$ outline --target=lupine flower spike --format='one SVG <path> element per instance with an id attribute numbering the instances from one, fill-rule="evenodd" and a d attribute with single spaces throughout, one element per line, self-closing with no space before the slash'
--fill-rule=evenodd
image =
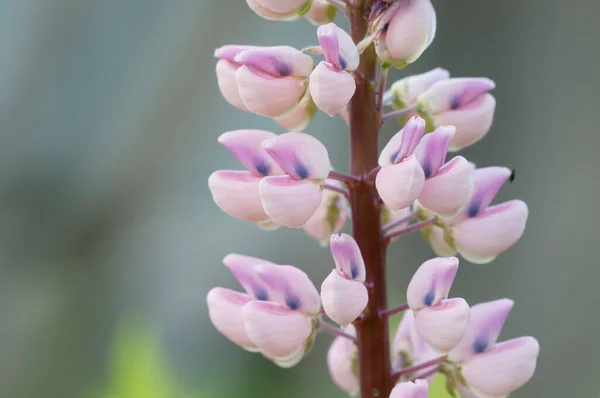
<path id="1" fill-rule="evenodd" d="M 487 263 L 515 244 L 524 233 L 529 207 L 519 199 L 493 205 L 494 196 L 514 174 L 505 166 L 476 167 L 463 156 L 448 157 L 448 153 L 479 142 L 490 130 L 495 111 L 494 82 L 487 78 L 450 78 L 450 72 L 440 67 L 386 84 L 389 67 L 403 68 L 416 61 L 431 44 L 436 34 L 437 19 L 431 0 L 375 0 L 357 3 L 352 0 L 245 0 L 250 9 L 263 18 L 280 21 L 304 20 L 316 26 L 316 42 L 300 50 L 281 43 L 275 46 L 225 45 L 215 50 L 217 83 L 224 99 L 238 109 L 272 119 L 282 130 L 275 132 L 247 128 L 224 132 L 217 140 L 242 164 L 243 170 L 216 170 L 207 180 L 215 204 L 228 215 L 266 229 L 300 228 L 321 246 L 329 246 L 332 257 L 328 274 L 320 283 L 319 291 L 306 272 L 295 266 L 277 264 L 255 257 L 229 253 L 222 261 L 241 286 L 240 291 L 215 286 L 206 296 L 210 321 L 225 338 L 249 352 L 258 353 L 279 367 L 293 367 L 309 353 L 319 331 L 335 335 L 327 354 L 327 366 L 333 383 L 348 395 L 366 398 L 427 398 L 430 383 L 440 374 L 444 374 L 449 395 L 465 398 L 503 398 L 525 384 L 534 374 L 540 346 L 534 337 L 521 337 L 499 342 L 500 332 L 514 304 L 508 297 L 470 306 L 465 299 L 449 295 L 458 270 L 458 254 L 471 263 Z M 439 257 L 422 262 L 409 282 L 392 281 L 395 291 L 406 285 L 406 304 L 388 306 L 387 268 L 405 261 L 386 263 L 386 248 L 404 235 L 419 230 Z M 350 129 L 350 175 L 331 164 L 327 148 L 315 137 L 303 132 L 318 111 L 343 117 Z M 401 128 L 379 152 L 379 134 L 384 123 L 401 121 Z M 350 20 L 348 31 L 332 23 L 337 12 Z M 390 345 L 388 325 L 401 313 L 401 320 Z M 349 220 L 353 234 L 341 233 Z"/>

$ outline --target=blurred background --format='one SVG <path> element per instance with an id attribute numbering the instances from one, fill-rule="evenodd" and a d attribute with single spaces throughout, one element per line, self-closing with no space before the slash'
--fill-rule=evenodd
<path id="1" fill-rule="evenodd" d="M 322 335 L 309 357 L 291 371 L 282 369 L 231 344 L 209 324 L 204 296 L 213 285 L 236 287 L 235 280 L 220 263 L 227 253 L 236 252 L 300 266 L 319 284 L 332 268 L 329 251 L 318 247 L 301 231 L 263 232 L 249 224 L 226 217 L 213 203 L 207 187 L 207 176 L 217 168 L 238 168 L 236 160 L 215 141 L 220 132 L 241 128 L 259 128 L 283 132 L 274 122 L 232 108 L 220 97 L 214 74 L 213 49 L 226 43 L 305 46 L 316 43 L 315 28 L 304 21 L 289 23 L 264 21 L 250 11 L 243 0 L 1 0 L 0 5 L 0 361 L 0 398 L 286 397 L 344 397 L 329 380 L 324 356 L 331 337 Z M 464 262 L 452 293 L 474 303 L 507 296 L 517 301 L 501 337 L 536 335 L 542 347 L 536 376 L 513 397 L 598 397 L 597 360 L 600 354 L 597 282 L 600 268 L 595 246 L 600 244 L 597 212 L 600 195 L 596 164 L 600 137 L 597 130 L 600 50 L 598 46 L 600 2 L 591 1 L 531 0 L 527 1 L 433 0 L 438 13 L 438 37 L 421 59 L 394 78 L 443 66 L 455 76 L 488 76 L 496 81 L 497 114 L 492 131 L 482 142 L 463 153 L 479 165 L 504 165 L 516 169 L 516 180 L 502 189 L 499 199 L 520 198 L 528 202 L 531 214 L 524 239 L 490 265 L 478 266 Z M 410 275 L 432 252 L 416 233 L 394 244 L 389 257 L 391 301 L 400 304 Z M 307 130 L 327 144 L 334 166 L 346 170 L 348 141 L 343 121 L 319 114 Z M 397 129 L 391 122 L 382 135 L 383 142 Z"/>

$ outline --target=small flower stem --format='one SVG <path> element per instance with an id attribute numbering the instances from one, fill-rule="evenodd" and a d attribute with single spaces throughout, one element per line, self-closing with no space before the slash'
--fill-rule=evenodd
<path id="1" fill-rule="evenodd" d="M 356 342 L 356 338 L 352 335 L 326 322 L 321 321 L 319 324 L 319 328 L 323 331 L 327 332 L 335 336 L 343 337 L 349 339 Z"/>
<path id="2" fill-rule="evenodd" d="M 425 369 L 435 365 L 439 365 L 441 363 L 445 360 L 445 356 L 442 356 L 412 367 L 407 368 L 396 371 L 392 376 L 395 383 L 400 377 L 406 375 L 411 374 L 417 371 Z"/>
<path id="3" fill-rule="evenodd" d="M 342 0 L 328 0 L 329 3 L 342 11 L 346 11 L 347 2 Z"/>
<path id="4" fill-rule="evenodd" d="M 339 193 L 347 197 L 349 196 L 349 192 L 347 189 L 333 185 L 325 183 L 324 185 L 323 183 L 323 188 L 331 191 Z"/>
<path id="5" fill-rule="evenodd" d="M 408 304 L 403 304 L 403 305 L 393 308 L 388 309 L 380 312 L 380 315 L 385 317 L 389 317 L 396 314 L 403 312 L 409 309 L 410 308 Z"/>
<path id="6" fill-rule="evenodd" d="M 403 229 L 392 232 L 384 235 L 385 240 L 390 240 L 408 233 L 419 230 L 434 223 L 435 219 L 434 217 L 431 218 L 424 221 L 412 224 Z"/>
<path id="7" fill-rule="evenodd" d="M 389 67 L 384 65 L 385 66 L 382 66 L 380 75 L 378 92 L 377 93 L 377 100 L 376 109 L 380 112 L 382 111 L 383 107 L 383 98 L 385 90 Z M 381 119 L 382 124 L 383 123 L 384 119 Z"/>
<path id="8" fill-rule="evenodd" d="M 395 228 L 401 225 L 411 221 L 417 216 L 417 212 L 415 212 L 405 217 L 387 224 L 383 226 L 382 231 L 384 234 L 389 232 Z"/>
<path id="9" fill-rule="evenodd" d="M 412 113 L 416 110 L 416 106 L 411 106 L 413 107 L 410 107 L 394 111 L 382 115 L 381 120 L 382 123 L 391 119 L 393 119 Z"/>
<path id="10" fill-rule="evenodd" d="M 368 180 L 374 180 L 378 173 L 381 168 L 379 165 L 371 170 L 365 175 L 365 179 Z"/>
<path id="11" fill-rule="evenodd" d="M 346 183 L 355 183 L 360 181 L 360 179 L 359 178 L 335 171 L 331 170 L 329 173 L 328 178 Z"/>
<path id="12" fill-rule="evenodd" d="M 413 382 L 418 379 L 425 379 L 433 375 L 439 371 L 440 369 L 441 368 L 437 366 L 432 369 L 417 375 L 410 380 L 413 381 Z"/>

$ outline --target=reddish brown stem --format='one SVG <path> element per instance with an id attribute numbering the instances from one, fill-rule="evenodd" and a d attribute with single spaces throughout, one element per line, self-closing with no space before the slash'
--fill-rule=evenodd
<path id="1" fill-rule="evenodd" d="M 445 356 L 443 356 L 412 367 L 403 369 L 395 372 L 393 376 L 395 382 L 401 377 L 405 375 L 411 374 L 417 371 L 425 369 L 435 365 L 439 365 L 445 360 Z"/>
<path id="2" fill-rule="evenodd" d="M 381 207 L 373 181 L 363 180 L 349 186 L 353 225 L 353 235 L 359 246 L 365 262 L 367 273 L 366 285 L 369 290 L 369 302 L 362 318 L 355 322 L 359 355 L 360 391 L 362 398 L 388 397 L 394 385 L 392 375 L 390 360 L 389 337 L 387 318 L 380 313 L 387 309 L 387 301 L 385 267 L 385 243 L 381 230 Z M 378 154 L 378 135 L 380 123 L 380 112 L 376 107 L 377 100 L 375 91 L 377 58 L 372 44 L 362 54 L 359 68 L 356 72 L 357 88 L 349 107 L 351 156 L 351 175 L 362 176 L 377 166 Z M 357 43 L 361 41 L 367 33 L 369 13 L 373 0 L 356 0 L 349 14 L 352 38 Z"/>

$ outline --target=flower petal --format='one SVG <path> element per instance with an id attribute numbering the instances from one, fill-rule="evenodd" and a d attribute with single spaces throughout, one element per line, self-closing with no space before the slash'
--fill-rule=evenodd
<path id="1" fill-rule="evenodd" d="M 394 363 L 394 367 L 399 369 L 408 367 L 416 364 L 425 362 L 438 356 L 432 349 L 421 337 L 417 332 L 415 328 L 415 319 L 413 311 L 408 310 L 403 313 L 402 319 L 396 331 L 393 342 L 392 351 L 392 355 Z"/>
<path id="2" fill-rule="evenodd" d="M 390 394 L 389 398 L 428 398 L 428 383 L 424 380 L 419 379 L 414 382 L 410 382 L 412 381 L 398 383 L 392 390 Z"/>
<path id="3" fill-rule="evenodd" d="M 419 143 L 415 150 L 415 156 L 420 163 L 424 171 L 426 179 L 434 176 L 445 162 L 446 157 L 450 143 L 455 133 L 455 129 L 454 126 L 440 126 L 433 132 L 424 136 Z"/>
<path id="4" fill-rule="evenodd" d="M 425 121 L 419 116 L 414 116 L 409 119 L 404 127 L 396 134 L 389 141 L 381 152 L 378 162 L 381 167 L 387 166 L 396 163 L 400 162 L 410 155 L 412 155 L 422 138 L 425 131 Z"/>
<path id="5" fill-rule="evenodd" d="M 491 80 L 487 78 L 453 78 L 439 81 L 433 85 L 424 93 L 419 97 L 419 106 L 431 114 L 437 114 L 446 111 L 460 109 L 483 96 L 487 92 L 495 88 L 495 83 Z"/>
<path id="6" fill-rule="evenodd" d="M 358 318 L 367 306 L 368 300 L 368 293 L 366 287 L 360 282 L 344 278 L 337 270 L 333 270 L 324 281 L 321 287 L 321 298 L 324 311 L 332 320 L 344 327 L 345 327 Z"/>
<path id="7" fill-rule="evenodd" d="M 351 395 L 358 394 L 360 387 L 358 376 L 355 372 L 357 357 L 357 348 L 353 341 L 344 337 L 336 337 L 333 341 L 327 353 L 327 362 L 330 375 L 335 384 L 343 391 Z M 350 324 L 345 330 L 345 332 L 355 336 L 356 334 L 354 326 Z"/>
<path id="8" fill-rule="evenodd" d="M 316 179 L 324 179 L 328 176 L 331 166 L 327 150 L 323 144 L 316 138 L 308 134 L 297 132 L 290 132 L 277 136 L 276 138 L 263 142 L 263 147 L 266 151 L 279 165 L 285 172 L 295 179 L 300 180 L 309 178 Z"/>
<path id="9" fill-rule="evenodd" d="M 482 354 L 473 356 L 470 360 L 462 365 L 462 374 L 472 390 L 495 397 L 503 397 L 524 385 L 532 376 L 535 371 L 537 359 L 539 352 L 539 345 L 536 339 L 532 337 L 522 337 L 495 344 L 490 350 Z"/>
<path id="10" fill-rule="evenodd" d="M 411 205 L 418 197 L 423 187 L 425 179 L 423 171 L 419 163 L 414 156 L 411 156 L 400 163 L 382 167 L 378 173 L 375 181 L 377 190 L 381 198 L 386 205 L 393 210 L 397 210 L 405 208 Z"/>
<path id="11" fill-rule="evenodd" d="M 280 78 L 292 76 L 295 77 L 308 77 L 314 66 L 314 62 L 312 58 L 301 51 L 289 46 L 275 46 L 273 47 L 257 47 L 238 53 L 235 58 L 235 62 L 249 67 L 257 73 L 261 72 L 269 75 L 275 78 Z"/>
<path id="12" fill-rule="evenodd" d="M 296 108 L 294 108 L 292 112 L 282 118 L 274 120 L 281 126 L 290 131 L 303 131 L 314 117 L 318 109 L 312 100 L 309 92 L 306 92 L 304 96 Z"/>
<path id="13" fill-rule="evenodd" d="M 258 300 L 266 301 L 270 300 L 269 289 L 267 285 L 260 279 L 257 273 L 256 266 L 260 264 L 274 264 L 268 261 L 258 258 L 232 253 L 226 256 L 223 260 L 223 264 L 229 269 L 247 293 L 255 299 Z"/>
<path id="14" fill-rule="evenodd" d="M 472 198 L 467 206 L 465 216 L 470 217 L 475 217 L 487 208 L 504 184 L 510 177 L 512 173 L 510 169 L 503 167 L 486 167 L 476 169 L 473 174 L 474 188 L 474 192 Z"/>
<path id="15" fill-rule="evenodd" d="M 264 263 L 256 266 L 255 270 L 258 276 L 269 289 L 270 299 L 278 303 L 285 308 L 310 314 L 318 314 L 321 308 L 321 305 L 319 293 L 307 274 L 296 267 L 292 266 L 283 266 L 272 264 Z"/>
<path id="16" fill-rule="evenodd" d="M 328 63 L 332 65 L 338 70 L 344 70 L 353 71 L 359 66 L 359 56 L 357 48 L 354 42 L 348 33 L 333 23 L 325 25 L 321 26 L 317 29 L 317 36 L 325 58 Z"/>
<path id="17" fill-rule="evenodd" d="M 330 236 L 340 232 L 346 222 L 348 215 L 348 204 L 346 199 L 341 194 L 325 189 L 323 192 L 321 202 L 317 210 L 304 226 L 304 231 L 312 238 L 321 244 L 321 246 L 327 246 L 330 240 Z"/>
<path id="18" fill-rule="evenodd" d="M 328 0 L 313 0 L 310 8 L 306 14 L 304 14 L 304 18 L 305 18 L 314 25 L 318 26 L 327 24 L 333 21 L 337 13 L 337 8 L 331 4 Z"/>
<path id="19" fill-rule="evenodd" d="M 223 59 L 220 59 L 216 65 L 216 72 L 218 85 L 221 93 L 226 100 L 232 105 L 241 110 L 246 111 L 248 110 L 241 99 L 236 79 L 236 72 L 239 66 L 239 65 Z"/>
<path id="20" fill-rule="evenodd" d="M 262 141 L 264 141 L 278 136 L 271 132 L 260 130 L 242 129 L 244 130 L 236 130 L 223 133 L 218 139 L 219 143 L 226 147 L 250 172 L 259 177 L 277 174 L 282 174 L 284 173 L 262 147 Z"/>
<path id="21" fill-rule="evenodd" d="M 439 256 L 444 257 L 453 256 L 457 254 L 456 250 L 448 244 L 443 228 L 434 225 L 434 226 L 429 227 L 428 231 L 426 235 L 428 241 L 435 253 Z"/>
<path id="22" fill-rule="evenodd" d="M 354 239 L 354 238 L 347 234 L 335 234 L 330 236 L 330 249 L 337 269 L 340 273 L 344 274 L 346 278 L 361 282 L 365 282 L 366 272 L 364 261 L 358 245 Z"/>
<path id="23" fill-rule="evenodd" d="M 392 84 L 390 88 L 393 95 L 395 106 L 399 108 L 404 108 L 416 105 L 418 96 L 424 92 L 435 83 L 441 80 L 445 80 L 449 78 L 450 74 L 447 70 L 440 68 L 436 68 L 432 70 L 421 74 L 409 76 L 399 80 Z"/>
<path id="24" fill-rule="evenodd" d="M 321 201 L 322 192 L 320 187 L 312 181 L 306 180 L 296 180 L 292 179 L 287 176 L 270 176 L 262 179 L 259 186 L 259 191 L 263 206 L 266 213 L 276 224 L 292 228 L 300 228 L 314 215 Z"/>
<path id="25" fill-rule="evenodd" d="M 263 222 L 269 219 L 263 208 L 259 192 L 259 185 L 261 178 L 257 177 L 246 171 L 218 170 L 209 177 L 208 184 L 215 202 L 219 208 L 232 217 L 247 221 L 256 222 Z"/>
<path id="26" fill-rule="evenodd" d="M 312 324 L 312 320 L 301 312 L 289 310 L 282 307 L 277 303 L 261 301 L 250 301 L 243 309 L 243 318 L 247 335 L 256 346 L 267 355 L 274 357 L 287 357 L 295 353 L 305 342 L 310 336 L 313 329 Z"/>
<path id="27" fill-rule="evenodd" d="M 443 300 L 436 306 L 424 308 L 418 311 L 415 317 L 415 327 L 420 336 L 430 345 L 435 349 L 443 353 L 449 352 L 459 344 L 465 333 L 468 323 L 470 310 L 466 301 L 461 298 L 455 298 L 453 299 Z"/>
<path id="28" fill-rule="evenodd" d="M 459 260 L 455 257 L 438 257 L 424 262 L 418 269 L 413 276 L 407 288 L 407 302 L 412 310 L 417 310 L 421 308 L 435 306 L 448 297 L 449 292 L 458 270 Z"/>
<path id="29" fill-rule="evenodd" d="M 329 115 L 333 116 L 341 111 L 348 104 L 355 92 L 356 86 L 354 77 L 345 71 L 336 71 L 327 62 L 320 62 L 310 76 L 309 87 L 312 98 L 317 107 Z"/>
<path id="30" fill-rule="evenodd" d="M 217 330 L 234 343 L 250 351 L 257 351 L 256 346 L 249 338 L 246 332 L 242 315 L 242 310 L 247 303 L 254 299 L 246 294 L 223 288 L 217 287 L 210 290 L 207 296 L 207 302 L 210 320 Z"/>

